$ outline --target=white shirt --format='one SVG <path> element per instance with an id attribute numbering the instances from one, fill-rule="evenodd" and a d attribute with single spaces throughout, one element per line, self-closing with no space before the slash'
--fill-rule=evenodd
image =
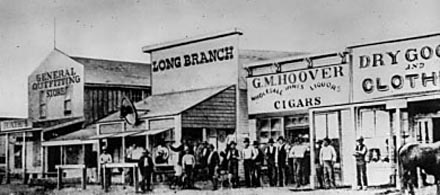
<path id="1" fill-rule="evenodd" d="M 289 158 L 304 158 L 305 156 L 306 151 L 308 150 L 308 146 L 304 144 L 296 144 L 298 145 L 294 145 L 290 150 L 289 154 Z"/>
<path id="2" fill-rule="evenodd" d="M 249 146 L 250 147 L 245 148 L 244 147 L 242 151 L 243 155 L 243 159 L 248 160 L 248 159 L 252 159 L 253 155 L 253 148 Z"/>
<path id="3" fill-rule="evenodd" d="M 333 146 L 329 145 L 327 146 L 323 146 L 320 150 L 320 162 L 327 161 L 331 161 L 336 162 L 336 152 Z"/>

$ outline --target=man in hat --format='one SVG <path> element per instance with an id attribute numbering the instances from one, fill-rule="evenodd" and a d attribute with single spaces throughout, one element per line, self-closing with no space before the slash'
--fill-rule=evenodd
<path id="1" fill-rule="evenodd" d="M 265 158 L 268 165 L 268 172 L 269 182 L 270 186 L 275 186 L 276 184 L 276 178 L 277 174 L 275 162 L 275 156 L 277 148 L 274 145 L 274 141 L 271 137 L 268 141 L 268 145 L 265 150 Z"/>
<path id="2" fill-rule="evenodd" d="M 323 170 L 325 181 L 325 187 L 329 187 L 331 188 L 335 187 L 334 174 L 334 163 L 336 162 L 337 156 L 336 152 L 333 146 L 329 144 L 331 143 L 331 142 L 329 138 L 325 138 L 323 142 L 323 146 L 320 151 L 320 163 L 323 168 Z"/>
<path id="3" fill-rule="evenodd" d="M 102 153 L 99 157 L 99 162 L 101 165 L 101 183 L 103 184 L 102 187 L 107 191 L 111 181 L 111 169 L 107 168 L 104 168 L 105 165 L 109 163 L 112 163 L 112 156 L 108 153 L 108 149 L 105 147 L 102 148 Z"/>
<path id="4" fill-rule="evenodd" d="M 287 154 L 288 148 L 287 144 L 286 144 L 283 136 L 281 136 L 277 139 L 278 143 L 278 144 L 275 161 L 276 161 L 276 166 L 278 166 L 279 186 L 282 187 L 286 184 L 284 182 L 284 178 L 286 178 L 288 174 L 287 173 L 288 169 L 287 167 L 288 163 Z"/>
<path id="5" fill-rule="evenodd" d="M 238 150 L 236 148 L 236 142 L 232 141 L 231 141 L 229 145 L 229 147 L 227 151 L 226 158 L 228 162 L 228 170 L 229 174 L 228 176 L 230 185 L 232 185 L 232 187 L 237 187 L 238 185 L 238 164 L 240 156 L 240 154 Z"/>
<path id="6" fill-rule="evenodd" d="M 208 149 L 207 161 L 208 175 L 212 182 L 213 186 L 213 190 L 216 190 L 217 188 L 217 169 L 220 163 L 220 158 L 218 153 L 215 149 L 214 145 L 213 144 L 209 144 Z"/>
<path id="7" fill-rule="evenodd" d="M 242 149 L 243 161 L 244 171 L 245 177 L 245 181 L 246 187 L 251 187 L 251 180 L 254 166 L 253 163 L 253 156 L 254 150 L 251 146 L 250 148 L 250 142 L 249 138 L 245 138 L 243 142 L 244 144 L 244 148 Z"/>
<path id="8" fill-rule="evenodd" d="M 306 182 L 304 177 L 305 169 L 304 171 L 305 165 L 304 167 L 305 155 L 308 150 L 309 150 L 308 145 L 304 144 L 302 136 L 301 136 L 296 139 L 296 140 L 295 144 L 293 146 L 290 151 L 292 158 L 292 163 L 293 171 L 294 183 L 295 181 L 297 187 L 301 187 L 299 186 L 302 185 Z"/>
<path id="9" fill-rule="evenodd" d="M 357 142 L 354 155 L 356 160 L 356 169 L 357 181 L 358 189 L 362 189 L 366 190 L 368 185 L 366 171 L 367 173 L 366 164 L 366 155 L 368 150 L 365 144 L 364 143 L 364 138 L 361 136 L 356 140 Z"/>
<path id="10" fill-rule="evenodd" d="M 140 187 L 142 191 L 143 192 L 148 191 L 152 191 L 151 186 L 152 172 L 153 174 L 154 166 L 153 161 L 149 154 L 149 152 L 148 150 L 144 150 L 138 162 L 138 167 L 139 167 L 142 178 L 140 182 Z M 145 189 L 145 188 L 145 183 L 147 187 L 147 189 Z"/>
<path id="11" fill-rule="evenodd" d="M 253 165 L 252 182 L 253 187 L 261 187 L 261 166 L 263 165 L 264 157 L 264 156 L 260 148 L 259 147 L 259 142 L 257 141 L 253 141 L 253 157 L 252 155 Z"/>

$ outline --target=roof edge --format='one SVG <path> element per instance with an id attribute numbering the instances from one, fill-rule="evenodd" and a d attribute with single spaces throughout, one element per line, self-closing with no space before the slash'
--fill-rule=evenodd
<path id="1" fill-rule="evenodd" d="M 433 33 L 431 34 L 423 35 L 406 37 L 406 38 L 391 39 L 382 41 L 373 42 L 371 43 L 359 44 L 351 46 L 348 46 L 347 49 L 352 49 L 362 47 L 372 46 L 377 45 L 391 43 L 406 41 L 414 40 L 417 39 L 428 38 L 438 36 L 440 36 L 440 33 Z"/>
<path id="2" fill-rule="evenodd" d="M 142 47 L 142 52 L 145 53 L 151 53 L 151 52 L 170 48 L 183 45 L 199 42 L 212 39 L 224 37 L 234 35 L 243 35 L 242 31 L 237 28 L 236 28 L 225 31 L 220 32 L 201 35 L 198 36 L 181 39 L 176 40 L 172 41 L 155 44 Z"/>
<path id="3" fill-rule="evenodd" d="M 292 56 L 280 58 L 271 59 L 267 60 L 260 61 L 243 65 L 244 68 L 253 68 L 257 67 L 266 66 L 275 62 L 279 63 L 280 62 L 298 61 L 302 61 L 308 58 L 311 59 L 318 59 L 328 57 L 332 57 L 336 56 L 340 53 L 343 53 L 343 51 L 339 52 L 335 52 L 321 53 L 316 54 L 316 53 L 300 55 L 298 56 Z"/>

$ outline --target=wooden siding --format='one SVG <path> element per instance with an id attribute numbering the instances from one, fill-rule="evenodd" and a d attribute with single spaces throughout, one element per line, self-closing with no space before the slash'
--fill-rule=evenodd
<path id="1" fill-rule="evenodd" d="M 235 86 L 233 86 L 220 93 L 189 109 L 182 113 L 182 128 L 215 128 L 222 129 L 229 128 L 234 129 L 236 125 L 236 93 Z"/>
<path id="2" fill-rule="evenodd" d="M 149 96 L 151 91 L 150 88 L 144 88 L 146 87 L 138 88 L 116 87 L 85 86 L 84 95 L 84 115 L 86 122 L 86 124 L 90 124 L 110 114 L 114 113 L 119 110 L 119 105 L 122 97 L 126 96 L 132 100 L 133 102 L 137 102 Z"/>

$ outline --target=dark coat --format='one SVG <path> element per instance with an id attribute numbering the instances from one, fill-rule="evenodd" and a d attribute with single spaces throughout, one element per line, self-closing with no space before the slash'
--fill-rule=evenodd
<path id="1" fill-rule="evenodd" d="M 154 170 L 154 166 L 152 158 L 150 156 L 146 156 L 144 155 L 139 159 L 138 164 L 140 171 L 140 172 L 143 176 L 148 170 L 148 172 L 152 172 Z M 145 166 L 145 161 L 148 161 L 148 166 Z"/>
<path id="2" fill-rule="evenodd" d="M 213 169 L 220 164 L 220 160 L 219 155 L 217 151 L 213 151 L 209 153 L 206 158 L 207 158 L 207 164 L 208 168 Z M 209 156 L 212 152 L 213 154 L 211 158 L 209 162 L 208 160 Z"/>

